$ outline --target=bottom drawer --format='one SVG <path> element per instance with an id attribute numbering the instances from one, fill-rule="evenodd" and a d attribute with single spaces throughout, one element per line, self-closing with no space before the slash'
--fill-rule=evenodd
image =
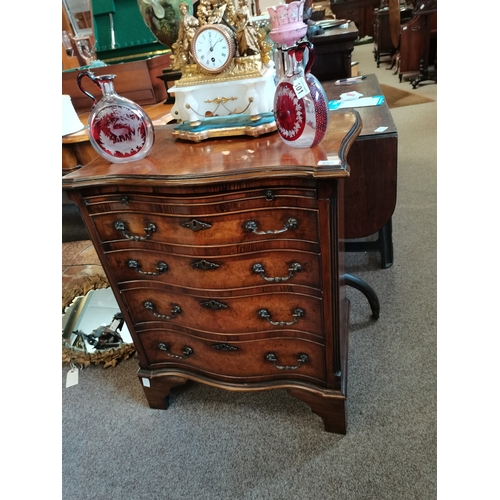
<path id="1" fill-rule="evenodd" d="M 167 331 L 155 330 L 141 333 L 139 337 L 146 353 L 148 368 L 171 367 L 172 366 L 205 374 L 215 378 L 234 382 L 259 381 L 288 378 L 308 380 L 324 385 L 325 374 L 324 351 L 323 345 L 305 340 L 282 338 L 248 341 L 233 341 L 226 343 L 207 340 Z"/>

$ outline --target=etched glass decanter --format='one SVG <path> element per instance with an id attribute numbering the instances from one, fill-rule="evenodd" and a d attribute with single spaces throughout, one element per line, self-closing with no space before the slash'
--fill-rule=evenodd
<path id="1" fill-rule="evenodd" d="M 310 73 L 314 58 L 314 46 L 308 41 L 302 41 L 290 47 L 279 47 L 284 55 L 284 73 L 276 88 L 274 100 L 274 111 L 278 132 L 285 143 L 291 146 L 299 148 L 305 148 L 317 145 L 325 136 L 329 122 L 328 99 L 322 86 L 315 76 Z"/>
<path id="2" fill-rule="evenodd" d="M 88 130 L 90 142 L 96 151 L 104 158 L 114 163 L 123 163 L 142 159 L 150 153 L 154 143 L 154 128 L 150 118 L 142 108 L 134 102 L 117 94 L 114 88 L 113 81 L 116 75 L 106 75 L 96 76 L 90 71 L 80 72 L 77 78 L 77 84 L 80 90 L 94 101 L 88 120 Z M 96 98 L 82 87 L 82 80 L 85 76 L 90 78 L 102 92 L 102 99 L 98 102 Z"/>

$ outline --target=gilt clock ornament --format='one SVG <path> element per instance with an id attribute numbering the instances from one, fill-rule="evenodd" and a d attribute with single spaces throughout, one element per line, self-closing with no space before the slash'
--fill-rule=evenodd
<path id="1" fill-rule="evenodd" d="M 236 53 L 236 45 L 234 32 L 225 25 L 215 24 L 206 24 L 198 29 L 192 41 L 191 46 L 192 56 L 196 64 L 202 69 L 212 74 L 218 74 L 229 68 L 232 63 Z"/>
<path id="2" fill-rule="evenodd" d="M 153 125 L 150 118 L 142 108 L 134 102 L 117 94 L 114 88 L 113 81 L 116 76 L 111 74 L 107 75 L 96 76 L 90 71 L 85 71 L 78 74 L 77 79 L 77 85 L 82 92 L 94 101 L 88 120 L 88 133 L 91 144 L 99 155 L 114 163 L 123 163 L 141 159 L 147 156 L 153 147 L 155 135 Z M 92 94 L 83 88 L 81 80 L 87 76 L 102 92 L 102 98 L 99 102 Z"/>
<path id="3" fill-rule="evenodd" d="M 231 0 L 221 0 L 217 3 L 207 0 L 200 0 L 196 15 L 190 13 L 188 4 L 179 4 L 182 15 L 179 25 L 178 39 L 172 44 L 173 68 L 181 72 L 182 76 L 169 91 L 175 95 L 175 103 L 170 113 L 180 124 L 174 128 L 174 137 L 197 141 L 212 137 L 238 135 L 242 134 L 255 136 L 277 130 L 273 113 L 273 99 L 276 86 L 274 66 L 270 56 L 271 44 L 265 40 L 265 34 L 254 25 L 246 0 L 239 0 L 236 8 Z"/>

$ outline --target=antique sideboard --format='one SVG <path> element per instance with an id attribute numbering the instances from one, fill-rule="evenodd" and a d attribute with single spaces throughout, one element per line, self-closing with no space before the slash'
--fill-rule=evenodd
<path id="1" fill-rule="evenodd" d="M 359 37 L 363 38 L 368 36 L 373 37 L 374 33 L 373 31 L 374 11 L 376 8 L 380 7 L 380 0 L 340 0 L 338 1 L 330 0 L 330 8 L 337 19 L 346 19 L 355 23 L 359 31 Z"/>
<path id="2" fill-rule="evenodd" d="M 343 181 L 350 176 L 346 156 L 362 128 L 358 112 L 352 110 L 332 112 L 326 139 L 313 148 L 293 149 L 283 143 L 276 132 L 258 137 L 224 137 L 196 143 L 173 139 L 171 125 L 157 127 L 154 149 L 146 159 L 117 165 L 99 158 L 63 177 L 63 187 L 78 207 L 134 341 L 139 360 L 138 376 L 150 408 L 167 409 L 170 390 L 190 380 L 233 391 L 287 390 L 289 394 L 307 403 L 323 420 L 326 432 L 346 433 L 347 367 L 349 303 L 345 296 L 345 277 L 343 269 Z"/>

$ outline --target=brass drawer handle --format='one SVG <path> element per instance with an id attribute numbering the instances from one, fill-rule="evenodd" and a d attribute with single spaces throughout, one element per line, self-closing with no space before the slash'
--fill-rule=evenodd
<path id="1" fill-rule="evenodd" d="M 185 359 L 194 353 L 193 349 L 189 346 L 185 346 L 182 351 L 183 355 L 183 356 L 173 354 L 169 352 L 169 347 L 164 343 L 159 343 L 158 345 L 158 349 L 165 352 L 169 357 L 182 360 L 183 359 Z"/>
<path id="2" fill-rule="evenodd" d="M 134 269 L 139 273 L 143 275 L 146 275 L 157 276 L 164 272 L 168 270 L 168 265 L 164 262 L 158 262 L 155 272 L 151 271 L 142 271 L 140 268 L 140 264 L 135 260 L 128 260 L 127 264 L 129 268 Z"/>
<path id="3" fill-rule="evenodd" d="M 291 229 L 296 229 L 298 226 L 298 221 L 294 218 L 289 218 L 285 224 L 283 229 L 275 230 L 262 231 L 258 231 L 258 225 L 255 221 L 251 220 L 246 222 L 244 227 L 246 231 L 251 232 L 258 235 L 275 234 L 283 233 Z"/>
<path id="4" fill-rule="evenodd" d="M 282 370 L 295 370 L 299 368 L 305 363 L 309 362 L 309 358 L 306 354 L 300 353 L 302 354 L 299 354 L 297 359 L 298 365 L 294 366 L 280 365 L 277 364 L 277 358 L 275 354 L 273 353 L 268 353 L 265 357 L 266 361 L 272 362 L 277 369 Z"/>
<path id="5" fill-rule="evenodd" d="M 271 315 L 267 309 L 263 309 L 259 310 L 257 314 L 261 318 L 266 319 L 271 325 L 276 326 L 290 326 L 296 323 L 298 319 L 305 316 L 305 311 L 297 307 L 293 312 L 293 321 L 288 322 L 284 321 L 271 321 Z"/>
<path id="6" fill-rule="evenodd" d="M 176 305 L 174 305 L 170 313 L 170 316 L 157 313 L 154 310 L 154 306 L 152 302 L 151 301 L 147 301 L 145 302 L 144 303 L 144 307 L 149 310 L 151 310 L 153 315 L 158 318 L 161 319 L 165 319 L 169 320 L 174 318 L 179 314 L 182 312 L 180 306 Z"/>
<path id="7" fill-rule="evenodd" d="M 275 278 L 265 276 L 265 270 L 262 264 L 258 263 L 254 264 L 252 268 L 253 272 L 257 274 L 260 274 L 263 279 L 270 282 L 281 282 L 289 280 L 296 272 L 302 271 L 302 268 L 300 264 L 295 261 L 288 270 L 289 273 L 288 276 L 282 277 L 273 277 Z"/>
<path id="8" fill-rule="evenodd" d="M 126 230 L 125 223 L 121 221 L 117 221 L 114 225 L 115 229 L 122 232 L 125 237 L 129 240 L 134 241 L 144 241 L 148 239 L 152 233 L 156 232 L 156 227 L 154 223 L 149 223 L 144 229 L 146 236 L 140 236 L 134 235 L 130 233 Z"/>

